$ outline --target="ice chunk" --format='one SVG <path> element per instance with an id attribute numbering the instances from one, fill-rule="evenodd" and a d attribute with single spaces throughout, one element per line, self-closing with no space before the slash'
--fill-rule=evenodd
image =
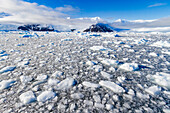
<path id="1" fill-rule="evenodd" d="M 12 71 L 17 67 L 15 66 L 8 66 L 6 67 L 5 67 L 0 70 L 0 74 L 5 73 L 11 71 Z"/>
<path id="2" fill-rule="evenodd" d="M 77 84 L 77 81 L 72 78 L 67 78 L 65 79 L 58 84 L 57 86 L 59 90 L 66 90 Z"/>
<path id="3" fill-rule="evenodd" d="M 27 83 L 31 81 L 32 81 L 32 77 L 28 76 L 20 76 L 20 79 L 23 84 Z"/>
<path id="4" fill-rule="evenodd" d="M 101 75 L 105 78 L 109 79 L 113 77 L 114 76 L 110 74 L 103 71 L 101 71 Z"/>
<path id="5" fill-rule="evenodd" d="M 52 91 L 45 91 L 41 93 L 37 98 L 38 101 L 40 102 L 44 102 L 48 100 L 53 99 L 56 95 L 57 94 Z"/>
<path id="6" fill-rule="evenodd" d="M 115 93 L 120 93 L 125 92 L 125 91 L 122 87 L 118 85 L 113 82 L 109 81 L 101 81 L 98 83 L 102 86 L 107 88 L 111 90 Z"/>
<path id="7" fill-rule="evenodd" d="M 84 95 L 81 93 L 73 93 L 75 94 L 71 94 L 71 98 L 75 99 L 79 99 L 84 98 Z"/>
<path id="8" fill-rule="evenodd" d="M 60 71 L 57 71 L 51 75 L 54 77 L 59 77 L 63 75 L 64 73 Z"/>
<path id="9" fill-rule="evenodd" d="M 29 61 L 21 61 L 23 62 L 19 62 L 18 65 L 19 66 L 24 66 L 29 64 Z"/>
<path id="10" fill-rule="evenodd" d="M 123 64 L 118 68 L 126 71 L 135 71 L 139 70 L 139 67 L 137 63 L 125 63 Z"/>
<path id="11" fill-rule="evenodd" d="M 115 66 L 119 64 L 119 61 L 115 60 L 102 58 L 97 58 L 102 61 L 101 62 L 101 63 L 109 66 Z"/>
<path id="12" fill-rule="evenodd" d="M 99 72 L 102 71 L 103 67 L 99 65 L 94 65 L 93 68 L 94 68 L 95 72 Z"/>
<path id="13" fill-rule="evenodd" d="M 157 57 L 158 55 L 156 53 L 152 52 L 148 54 L 150 55 L 149 56 Z"/>
<path id="14" fill-rule="evenodd" d="M 0 90 L 6 89 L 12 86 L 16 81 L 15 81 L 11 79 L 9 80 L 2 80 L 0 83 Z"/>
<path id="15" fill-rule="evenodd" d="M 45 80 L 49 77 L 46 75 L 38 75 L 36 79 L 40 81 Z"/>
<path id="16" fill-rule="evenodd" d="M 57 85 L 60 81 L 58 79 L 54 79 L 50 78 L 48 81 L 48 84 L 51 85 Z"/>
<path id="17" fill-rule="evenodd" d="M 118 77 L 117 78 L 120 83 L 123 83 L 124 82 L 126 78 L 122 76 Z"/>
<path id="18" fill-rule="evenodd" d="M 101 86 L 98 84 L 93 83 L 86 81 L 85 80 L 82 84 L 86 87 L 95 88 L 99 88 Z"/>
<path id="19" fill-rule="evenodd" d="M 158 41 L 154 43 L 149 46 L 162 47 L 170 47 L 170 43 L 166 41 Z"/>
<path id="20" fill-rule="evenodd" d="M 36 101 L 36 98 L 33 92 L 32 91 L 28 91 L 24 93 L 19 96 L 20 99 L 22 103 L 27 104 L 31 103 L 32 102 Z"/>
<path id="21" fill-rule="evenodd" d="M 168 89 L 169 91 L 170 89 L 170 74 L 161 72 L 158 72 L 154 75 L 148 75 L 147 78 L 151 80 L 151 82 L 155 83 L 163 87 Z"/>
<path id="22" fill-rule="evenodd" d="M 86 65 L 92 66 L 97 64 L 97 63 L 92 61 L 88 61 L 87 60 Z"/>
<path id="23" fill-rule="evenodd" d="M 95 103 L 94 106 L 101 109 L 104 108 L 104 104 L 99 103 Z"/>
<path id="24" fill-rule="evenodd" d="M 111 49 L 106 48 L 102 46 L 94 46 L 89 48 L 94 51 L 107 51 L 111 50 Z"/>
<path id="25" fill-rule="evenodd" d="M 152 86 L 147 89 L 144 90 L 152 95 L 156 95 L 160 94 L 161 90 L 161 88 L 157 86 Z"/>

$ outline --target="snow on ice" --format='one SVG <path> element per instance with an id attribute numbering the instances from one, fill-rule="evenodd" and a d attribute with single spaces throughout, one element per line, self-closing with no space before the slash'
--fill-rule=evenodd
<path id="1" fill-rule="evenodd" d="M 121 93 L 125 92 L 125 91 L 122 87 L 118 85 L 113 82 L 109 81 L 101 81 L 98 83 L 102 86 L 107 88 L 111 90 L 115 93 Z"/>
<path id="2" fill-rule="evenodd" d="M 32 102 L 36 101 L 36 98 L 33 92 L 32 91 L 28 91 L 26 92 L 21 94 L 19 97 L 22 103 L 27 104 L 31 103 Z"/>

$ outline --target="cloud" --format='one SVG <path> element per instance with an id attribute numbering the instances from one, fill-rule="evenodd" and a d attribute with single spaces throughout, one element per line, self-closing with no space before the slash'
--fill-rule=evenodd
<path id="1" fill-rule="evenodd" d="M 48 24 L 56 26 L 60 26 L 60 28 L 68 29 L 72 28 L 83 29 L 91 25 L 92 24 L 97 23 L 97 22 L 102 19 L 88 18 L 77 18 L 79 19 L 73 18 L 67 18 L 70 17 L 67 12 L 72 12 L 80 10 L 77 8 L 73 8 L 72 6 L 68 5 L 64 5 L 64 7 L 52 8 L 42 5 L 40 5 L 36 3 L 32 3 L 21 0 L 0 0 L 0 24 L 19 24 L 17 25 L 24 24 Z M 4 15 L 7 14 L 9 15 Z"/>
<path id="2" fill-rule="evenodd" d="M 63 13 L 55 11 L 55 10 L 49 7 L 47 7 L 43 5 L 39 5 L 36 3 L 31 3 L 20 0 L 0 0 L 0 11 L 1 11 L 10 15 L 12 16 L 6 16 L 2 18 L 0 18 L 0 23 L 16 23 L 20 24 L 35 23 L 41 23 L 39 24 L 46 23 L 50 24 L 55 23 L 62 23 L 62 24 L 66 23 L 66 20 L 63 18 L 67 16 L 67 15 Z"/>
<path id="3" fill-rule="evenodd" d="M 64 7 L 57 7 L 56 10 L 62 12 L 79 12 L 79 8 L 74 8 L 70 5 L 64 5 Z"/>
<path id="4" fill-rule="evenodd" d="M 150 7 L 155 7 L 160 6 L 167 5 L 167 3 L 157 3 L 155 4 L 147 6 Z"/>

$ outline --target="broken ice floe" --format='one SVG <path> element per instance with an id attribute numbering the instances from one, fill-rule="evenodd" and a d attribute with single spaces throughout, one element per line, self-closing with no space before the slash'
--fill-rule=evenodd
<path id="1" fill-rule="evenodd" d="M 44 102 L 48 100 L 53 99 L 56 95 L 56 93 L 52 91 L 46 91 L 42 92 L 37 98 L 37 101 L 42 102 Z"/>
<path id="2" fill-rule="evenodd" d="M 89 48 L 92 50 L 95 51 L 113 51 L 111 49 L 103 47 L 104 46 L 94 46 Z"/>
<path id="3" fill-rule="evenodd" d="M 79 99 L 84 98 L 84 95 L 81 93 L 73 93 L 75 94 L 71 94 L 71 98 L 75 99 Z"/>
<path id="4" fill-rule="evenodd" d="M 166 41 L 158 41 L 154 43 L 149 46 L 160 47 L 170 47 L 170 43 Z"/>
<path id="5" fill-rule="evenodd" d="M 161 87 L 156 86 L 152 86 L 144 90 L 147 92 L 153 95 L 157 95 L 160 94 L 161 90 Z"/>
<path id="6" fill-rule="evenodd" d="M 61 77 L 64 73 L 60 71 L 57 71 L 50 76 L 54 77 Z"/>
<path id="7" fill-rule="evenodd" d="M 36 98 L 33 92 L 32 91 L 28 91 L 26 92 L 21 94 L 19 97 L 22 103 L 27 104 L 31 103 L 32 102 L 36 101 Z"/>
<path id="8" fill-rule="evenodd" d="M 62 90 L 66 90 L 77 84 L 77 81 L 72 78 L 67 78 L 62 81 L 57 85 L 57 89 Z"/>
<path id="9" fill-rule="evenodd" d="M 52 85 L 50 86 L 54 85 L 57 85 L 60 81 L 58 79 L 54 79 L 50 78 L 48 81 L 48 85 Z"/>
<path id="10" fill-rule="evenodd" d="M 117 66 L 119 63 L 119 61 L 111 59 L 102 58 L 98 58 L 98 60 L 100 60 L 102 64 L 110 66 Z"/>
<path id="11" fill-rule="evenodd" d="M 0 74 L 5 73 L 11 71 L 12 71 L 17 67 L 15 66 L 7 66 L 1 69 L 0 70 Z"/>
<path id="12" fill-rule="evenodd" d="M 138 64 L 136 63 L 125 63 L 121 65 L 120 65 L 119 69 L 121 69 L 127 71 L 136 71 L 140 69 Z"/>
<path id="13" fill-rule="evenodd" d="M 114 76 L 108 73 L 103 71 L 101 71 L 101 75 L 105 78 L 110 79 Z"/>
<path id="14" fill-rule="evenodd" d="M 115 93 L 122 93 L 126 91 L 120 86 L 113 82 L 109 81 L 101 81 L 98 83 L 102 86 L 107 88 L 111 90 Z"/>
<path id="15" fill-rule="evenodd" d="M 158 72 L 154 75 L 148 75 L 147 78 L 152 82 L 159 85 L 160 86 L 161 86 L 169 90 L 170 90 L 170 74 L 161 72 Z"/>
<path id="16" fill-rule="evenodd" d="M 0 90 L 6 89 L 12 86 L 16 81 L 15 81 L 11 79 L 9 80 L 2 80 L 0 83 Z"/>
<path id="17" fill-rule="evenodd" d="M 23 84 L 25 84 L 31 81 L 32 81 L 33 78 L 30 76 L 20 76 L 20 79 Z"/>
<path id="18" fill-rule="evenodd" d="M 94 88 L 99 88 L 100 86 L 101 85 L 97 84 L 91 82 L 85 81 L 82 83 L 85 87 Z"/>
<path id="19" fill-rule="evenodd" d="M 29 64 L 29 61 L 21 61 L 23 62 L 19 62 L 18 65 L 18 66 L 22 66 L 20 67 L 25 66 Z"/>

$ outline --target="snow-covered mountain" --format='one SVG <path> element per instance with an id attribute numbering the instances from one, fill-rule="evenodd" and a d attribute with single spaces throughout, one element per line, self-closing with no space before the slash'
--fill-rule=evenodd
<path id="1" fill-rule="evenodd" d="M 130 29 L 125 29 L 117 28 L 113 27 L 108 24 L 100 23 L 95 24 L 91 25 L 88 29 L 84 30 L 84 32 L 111 32 L 115 31 L 119 32 L 120 31 L 128 30 Z"/>
<path id="2" fill-rule="evenodd" d="M 18 30 L 31 31 L 54 31 L 54 28 L 53 27 L 49 25 L 45 25 L 44 27 L 44 25 L 36 24 L 27 24 L 29 25 L 20 26 L 19 25 Z"/>

